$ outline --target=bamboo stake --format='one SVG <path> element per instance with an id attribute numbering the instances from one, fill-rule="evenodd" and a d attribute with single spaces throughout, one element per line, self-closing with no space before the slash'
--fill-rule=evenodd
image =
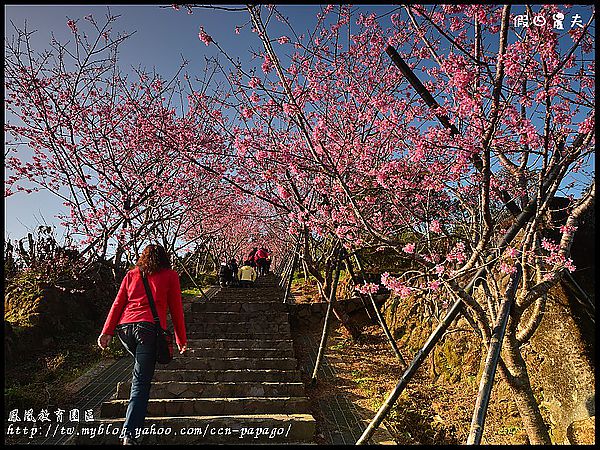
<path id="1" fill-rule="evenodd" d="M 286 289 L 284 295 L 283 303 L 286 303 L 291 289 L 291 285 L 293 280 L 294 271 L 298 261 L 299 257 L 299 253 L 301 244 L 300 243 L 300 239 L 298 239 L 294 248 L 293 258 L 288 277 Z"/>
<path id="2" fill-rule="evenodd" d="M 298 249 L 297 247 L 294 253 L 293 260 L 291 266 L 290 271 L 288 275 L 288 279 L 286 289 L 284 294 L 283 303 L 286 303 L 289 295 L 290 293 L 291 287 L 293 280 L 294 271 L 296 267 L 298 259 Z"/>
<path id="3" fill-rule="evenodd" d="M 462 309 L 462 301 L 460 297 L 452 306 L 444 319 L 436 329 L 422 348 L 415 356 L 394 389 L 390 394 L 356 444 L 361 445 L 368 441 L 389 411 L 406 386 L 411 377 L 454 319 Z M 537 195 L 535 195 L 518 214 L 515 214 L 515 220 L 498 245 L 497 254 L 502 254 L 507 247 L 528 220 L 533 216 L 537 209 Z M 478 271 L 463 291 L 470 293 L 479 277 L 483 277 L 487 270 L 484 264 Z M 558 175 L 558 169 L 554 168 L 547 176 L 543 184 L 543 188 L 549 187 Z M 587 135 L 580 133 L 571 145 L 571 149 L 576 149 L 584 143 Z M 390 45 L 386 50 L 388 54 L 397 53 Z M 409 67 L 409 72 L 416 78 Z M 508 207 L 507 201 L 503 198 L 503 200 Z M 427 92 L 432 99 L 431 95 Z"/>
<path id="4" fill-rule="evenodd" d="M 467 445 L 479 445 L 482 437 L 490 396 L 493 386 L 494 379 L 511 308 L 522 273 L 521 266 L 517 264 L 517 271 L 512 275 L 503 300 L 501 305 L 496 324 L 492 333 L 489 346 L 483 373 L 480 381 L 478 397 L 477 397 L 469 434 L 467 441 Z"/>
<path id="5" fill-rule="evenodd" d="M 290 250 L 286 256 L 285 262 L 282 267 L 283 267 L 282 273 L 281 274 L 281 278 L 279 282 L 279 287 L 283 288 L 287 280 L 287 277 L 292 259 L 291 260 L 292 254 Z"/>
<path id="6" fill-rule="evenodd" d="M 282 278 L 287 268 L 288 263 L 289 265 L 289 260 L 290 252 L 288 251 L 283 257 L 280 262 L 279 262 L 275 271 L 275 273 L 278 277 Z M 279 283 L 280 287 L 282 285 L 281 280 L 281 278 L 280 279 Z"/>
<path id="7" fill-rule="evenodd" d="M 199 284 L 197 284 L 194 278 L 190 273 L 177 253 L 175 252 L 174 254 L 177 259 L 181 265 L 184 271 L 187 273 L 195 287 L 199 289 L 204 300 L 207 301 L 209 300 L 208 296 L 207 296 L 202 288 Z"/>
<path id="8" fill-rule="evenodd" d="M 584 289 L 578 284 L 573 276 L 570 272 L 566 272 L 566 278 L 567 278 L 566 282 L 571 284 L 583 297 L 586 300 L 587 304 L 591 309 L 594 314 L 595 312 L 595 305 L 590 298 L 590 297 Z"/>
<path id="9" fill-rule="evenodd" d="M 343 249 L 339 249 L 336 253 L 336 270 L 325 317 L 321 340 L 315 365 L 310 383 L 312 384 L 316 383 L 318 370 L 322 362 L 326 347 L 330 327 L 331 317 L 333 309 L 333 305 L 336 300 L 336 294 L 341 265 Z"/>
<path id="10" fill-rule="evenodd" d="M 350 258 L 346 255 L 345 259 L 344 259 L 346 267 L 351 278 L 352 282 L 354 286 L 358 285 L 358 281 L 351 264 Z M 364 297 L 364 293 L 358 292 L 359 297 L 371 322 L 374 323 L 376 322 L 376 317 L 373 317 L 368 307 L 368 305 Z"/>
<path id="11" fill-rule="evenodd" d="M 393 351 L 400 362 L 406 367 L 406 362 L 402 356 L 392 335 L 385 321 L 385 320 L 381 314 L 373 296 L 371 292 L 369 292 L 368 295 L 370 299 L 378 320 L 391 346 Z M 363 279 L 363 282 L 366 286 L 367 282 L 364 271 L 357 253 L 355 253 L 354 256 L 357 266 L 361 275 Z"/>
<path id="12" fill-rule="evenodd" d="M 412 377 L 423 361 L 441 338 L 454 319 L 458 316 L 462 309 L 463 303 L 460 297 L 451 307 L 443 320 L 431 334 L 428 340 L 417 353 L 388 397 L 359 439 L 355 445 L 361 445 L 367 443 L 375 431 L 389 412 L 395 402 L 401 394 Z M 533 215 L 534 209 L 532 200 L 517 218 L 515 222 L 506 233 L 498 246 L 498 254 L 502 254 L 521 228 L 523 224 Z M 487 270 L 485 265 L 478 270 L 464 290 L 468 294 L 470 294 L 478 280 L 486 274 Z"/>
<path id="13" fill-rule="evenodd" d="M 446 316 L 431 335 L 428 340 L 417 353 L 414 358 L 406 369 L 399 381 L 382 406 L 381 406 L 376 415 L 356 443 L 356 445 L 366 444 L 388 413 L 420 365 L 440 339 L 449 326 L 458 315 L 462 307 L 462 302 L 459 298 L 452 306 Z"/>

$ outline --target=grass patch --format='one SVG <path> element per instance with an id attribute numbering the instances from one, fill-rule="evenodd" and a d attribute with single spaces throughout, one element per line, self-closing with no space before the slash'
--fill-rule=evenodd
<path id="1" fill-rule="evenodd" d="M 182 295 L 185 296 L 198 296 L 202 294 L 201 290 L 198 288 L 187 288 L 189 289 L 182 290 Z"/>

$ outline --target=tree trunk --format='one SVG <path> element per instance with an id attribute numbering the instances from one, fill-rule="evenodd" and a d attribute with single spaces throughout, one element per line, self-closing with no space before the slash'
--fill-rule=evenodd
<path id="1" fill-rule="evenodd" d="M 505 342 L 503 354 L 504 365 L 499 366 L 502 377 L 507 383 L 510 389 L 522 420 L 531 444 L 551 445 L 551 441 L 547 427 L 543 420 L 531 386 L 530 381 L 525 362 L 518 347 L 518 343 L 512 329 Z"/>

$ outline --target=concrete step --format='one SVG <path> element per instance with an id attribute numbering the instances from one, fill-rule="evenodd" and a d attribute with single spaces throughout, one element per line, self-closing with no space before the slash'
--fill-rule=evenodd
<path id="1" fill-rule="evenodd" d="M 219 357 L 227 358 L 240 357 L 255 358 L 259 359 L 264 358 L 294 358 L 294 353 L 293 349 L 261 348 L 254 349 L 242 348 L 229 348 L 225 349 L 221 348 L 189 348 L 184 354 L 178 357 L 208 357 L 212 358 Z"/>
<path id="2" fill-rule="evenodd" d="M 198 312 L 221 312 L 219 311 L 228 312 L 287 312 L 287 306 L 281 302 L 277 303 L 267 302 L 252 302 L 252 303 L 236 301 L 218 302 L 213 300 L 206 302 L 193 303 L 191 310 L 193 313 Z"/>
<path id="3" fill-rule="evenodd" d="M 203 398 L 149 399 L 147 409 L 147 416 L 165 417 L 186 416 L 198 415 L 202 416 L 235 414 L 241 411 L 250 414 L 309 414 L 309 400 L 305 397 L 226 397 L 224 398 Z M 100 418 L 121 418 L 125 416 L 129 401 L 124 399 L 104 401 L 100 409 Z"/>
<path id="4" fill-rule="evenodd" d="M 261 304 L 265 303 L 270 305 L 283 304 L 283 298 L 274 298 L 262 296 L 252 297 L 252 298 L 224 296 L 222 297 L 216 296 L 206 303 L 224 304 L 233 303 L 242 303 L 250 305 L 255 304 Z"/>
<path id="5" fill-rule="evenodd" d="M 270 340 L 244 339 L 229 339 L 219 338 L 197 339 L 192 339 L 188 337 L 188 348 L 200 349 L 205 348 L 217 349 L 240 348 L 248 349 L 271 348 L 284 350 L 293 349 L 293 341 L 284 339 Z"/>
<path id="6" fill-rule="evenodd" d="M 227 397 L 300 397 L 305 395 L 303 383 L 253 382 L 158 382 L 152 383 L 151 389 L 150 398 L 162 399 L 169 398 L 201 398 L 214 397 L 218 398 Z M 130 399 L 131 382 L 118 382 L 117 386 L 116 399 Z"/>
<path id="7" fill-rule="evenodd" d="M 259 341 L 261 340 L 272 341 L 279 339 L 286 340 L 291 340 L 291 332 L 268 333 L 256 332 L 224 332 L 220 333 L 212 332 L 187 332 L 187 336 L 189 340 L 208 339 L 218 337 L 231 340 L 247 340 L 251 339 Z"/>
<path id="8" fill-rule="evenodd" d="M 211 333 L 219 335 L 233 332 L 238 333 L 290 333 L 290 326 L 289 322 L 281 323 L 274 323 L 263 321 L 260 322 L 218 322 L 214 323 L 192 322 L 186 323 L 186 332 L 190 334 L 197 333 Z"/>
<path id="9" fill-rule="evenodd" d="M 210 299 L 242 299 L 245 301 L 259 301 L 263 300 L 270 301 L 282 301 L 282 293 L 267 288 L 243 289 L 240 288 L 236 289 L 223 289 Z"/>
<path id="10" fill-rule="evenodd" d="M 158 417 L 150 416 L 146 418 L 140 441 L 144 445 L 172 445 L 176 443 L 182 445 L 193 445 L 209 443 L 258 444 L 282 443 L 311 443 L 315 432 L 315 420 L 311 414 L 291 414 L 249 415 Z M 96 445 L 114 445 L 119 444 L 118 436 L 124 422 L 124 419 L 98 419 L 93 422 L 79 424 L 77 433 L 69 444 Z"/>
<path id="11" fill-rule="evenodd" d="M 178 370 L 172 370 L 156 369 L 153 380 L 158 382 L 163 381 L 171 381 L 175 382 L 179 381 L 186 382 L 194 381 L 207 382 L 273 382 L 299 382 L 301 379 L 301 374 L 299 370 L 294 369 L 290 370 L 276 369 L 241 369 L 219 370 L 197 370 L 192 369 Z"/>
<path id="12" fill-rule="evenodd" d="M 297 360 L 294 358 L 258 358 L 236 357 L 227 358 L 217 357 L 187 357 L 177 356 L 165 368 L 169 370 L 186 370 L 190 369 L 197 370 L 219 370 L 242 369 L 271 369 L 288 370 L 297 368 Z"/>
<path id="13" fill-rule="evenodd" d="M 262 323 L 267 322 L 280 324 L 289 322 L 288 312 L 278 312 L 274 311 L 268 312 L 241 312 L 219 311 L 197 311 L 186 317 L 186 323 L 194 323 L 198 322 L 207 323 L 239 323 L 243 322 Z"/>

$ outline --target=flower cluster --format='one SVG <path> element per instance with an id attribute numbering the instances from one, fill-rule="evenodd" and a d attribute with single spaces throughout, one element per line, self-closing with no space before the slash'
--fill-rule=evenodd
<path id="1" fill-rule="evenodd" d="M 413 254 L 415 250 L 415 244 L 413 243 L 407 243 L 403 248 L 404 253 Z"/>
<path id="2" fill-rule="evenodd" d="M 367 284 L 360 285 L 356 284 L 355 289 L 356 290 L 363 294 L 370 294 L 368 293 L 374 294 L 378 292 L 380 286 L 378 284 L 370 283 L 365 283 Z"/>
<path id="3" fill-rule="evenodd" d="M 399 278 L 391 276 L 387 271 L 381 275 L 381 283 L 386 287 L 391 290 L 402 298 L 406 298 L 412 294 L 413 290 L 412 288 L 408 286 Z"/>
<path id="4" fill-rule="evenodd" d="M 200 29 L 198 36 L 201 41 L 205 43 L 206 46 L 210 45 L 210 43 L 214 42 L 211 36 L 205 32 L 203 26 L 201 26 Z"/>

